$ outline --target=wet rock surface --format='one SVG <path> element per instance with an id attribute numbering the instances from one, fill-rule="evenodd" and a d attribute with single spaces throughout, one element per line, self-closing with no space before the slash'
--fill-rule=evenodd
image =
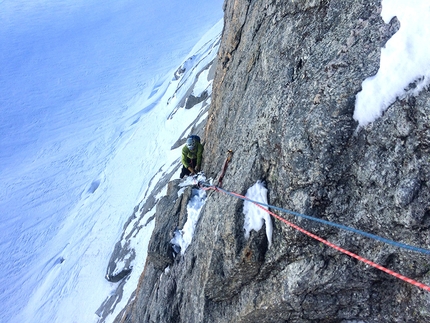
<path id="1" fill-rule="evenodd" d="M 326 1 L 232 0 L 225 2 L 225 23 L 205 136 L 206 140 L 203 170 L 214 179 L 219 173 L 228 148 L 235 152 L 223 182 L 223 188 L 243 194 L 258 180 L 265 180 L 269 191 L 269 203 L 298 212 L 353 227 L 397 241 L 430 249 L 430 230 L 430 92 L 427 88 L 416 97 L 396 101 L 379 119 L 360 130 L 353 118 L 355 96 L 361 89 L 362 80 L 378 72 L 381 48 L 400 26 L 396 18 L 386 25 L 380 17 L 381 1 Z M 244 239 L 242 201 L 218 192 L 210 192 L 201 214 L 192 243 L 183 256 L 170 257 L 166 245 L 170 229 L 186 215 L 179 202 L 168 197 L 156 216 L 156 228 L 149 247 L 153 255 L 149 257 L 135 296 L 115 322 L 251 322 L 289 322 L 293 323 L 340 322 L 430 322 L 430 294 L 334 250 L 275 220 L 272 245 L 268 247 L 264 229 L 251 233 L 249 240 Z M 400 249 L 353 234 L 285 214 L 280 215 L 331 242 L 409 277 L 430 285 L 430 257 Z"/>

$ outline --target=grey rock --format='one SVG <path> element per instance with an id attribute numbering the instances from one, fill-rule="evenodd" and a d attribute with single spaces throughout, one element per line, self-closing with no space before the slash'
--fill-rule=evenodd
<path id="1" fill-rule="evenodd" d="M 201 95 L 197 96 L 197 97 L 191 94 L 189 96 L 186 102 L 185 109 L 190 109 L 197 104 L 201 103 L 202 102 L 206 99 L 208 98 L 208 92 L 206 91 L 204 91 Z"/>
<path id="2" fill-rule="evenodd" d="M 186 220 L 185 214 L 188 201 L 192 190 L 188 188 L 178 197 L 179 186 L 178 185 L 181 180 L 177 179 L 169 183 L 167 194 L 158 202 L 155 217 L 155 226 L 148 248 L 148 259 L 156 267 L 161 270 L 172 264 L 174 259 L 173 254 L 173 250 L 170 241 L 173 237 L 173 234 L 176 229 L 181 229 Z"/>
<path id="3" fill-rule="evenodd" d="M 396 191 L 395 200 L 397 206 L 404 207 L 410 204 L 417 195 L 419 192 L 421 184 L 419 177 L 418 178 L 418 175 L 411 177 L 403 179 L 402 179 Z"/>
<path id="4" fill-rule="evenodd" d="M 203 167 L 209 176 L 216 178 L 224 161 L 226 148 L 235 152 L 223 181 L 223 188 L 243 194 L 258 180 L 265 180 L 269 191 L 269 203 L 292 210 L 350 226 L 394 240 L 430 249 L 430 191 L 428 185 L 430 177 L 430 92 L 428 88 L 413 98 L 399 99 L 376 121 L 359 130 L 352 117 L 355 96 L 361 89 L 362 81 L 378 72 L 381 46 L 400 28 L 397 18 L 385 25 L 380 16 L 381 1 L 354 0 L 338 1 L 308 0 L 289 1 L 271 0 L 237 0 L 224 2 L 225 23 L 213 89 L 212 102 L 205 130 L 206 145 Z M 320 323 L 337 322 L 430 322 L 430 294 L 334 250 L 275 220 L 272 245 L 268 248 L 264 231 L 252 232 L 249 240 L 244 239 L 242 201 L 213 191 L 208 197 L 197 225 L 193 242 L 182 257 L 169 258 L 167 246 L 170 231 L 178 220 L 170 218 L 168 214 L 157 216 L 158 224 L 151 241 L 153 257 L 149 258 L 134 298 L 115 322 L 183 322 L 189 323 L 260 322 Z M 428 256 L 403 250 L 350 233 L 281 214 L 280 215 L 331 242 L 423 283 L 430 284 L 430 261 Z M 179 210 L 178 202 L 170 201 L 174 206 L 169 215 Z"/>

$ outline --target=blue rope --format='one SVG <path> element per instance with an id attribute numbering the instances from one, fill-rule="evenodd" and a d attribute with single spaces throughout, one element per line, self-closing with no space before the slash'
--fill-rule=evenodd
<path id="1" fill-rule="evenodd" d="M 249 198 L 238 196 L 228 191 L 216 186 L 205 183 L 200 183 L 200 184 L 209 188 L 213 188 L 231 196 L 263 206 L 293 215 L 299 217 L 309 220 L 317 222 L 342 229 L 348 231 L 352 232 L 386 243 L 400 248 L 407 249 L 413 251 L 430 255 L 430 250 L 409 245 L 391 240 L 372 234 L 353 228 L 340 224 L 306 215 L 302 214 L 282 208 L 249 199 Z"/>

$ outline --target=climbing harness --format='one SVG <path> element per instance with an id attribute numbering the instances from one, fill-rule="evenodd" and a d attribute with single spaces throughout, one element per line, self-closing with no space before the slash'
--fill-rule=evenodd
<path id="1" fill-rule="evenodd" d="M 349 251 L 338 246 L 328 241 L 323 239 L 316 235 L 290 222 L 267 209 L 265 207 L 274 209 L 315 221 L 333 226 L 360 234 L 386 243 L 402 248 L 427 254 L 430 255 L 430 250 L 425 249 L 412 246 L 390 240 L 352 228 L 342 225 L 312 217 L 288 210 L 280 208 L 267 204 L 252 200 L 244 196 L 237 193 L 228 191 L 220 187 L 203 182 L 198 182 L 199 187 L 205 190 L 214 190 L 252 203 L 275 218 L 297 230 L 321 242 L 330 247 L 367 264 L 397 278 L 430 292 L 430 286 L 424 284 L 402 275 Z"/>

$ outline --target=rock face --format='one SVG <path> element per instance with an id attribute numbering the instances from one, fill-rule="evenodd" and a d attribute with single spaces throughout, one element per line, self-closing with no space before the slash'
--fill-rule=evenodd
<path id="1" fill-rule="evenodd" d="M 364 128 L 358 129 L 353 117 L 355 96 L 361 89 L 361 82 L 378 71 L 381 47 L 400 27 L 396 18 L 387 25 L 380 18 L 381 1 L 354 0 L 338 1 L 310 0 L 227 0 L 225 4 L 225 22 L 205 136 L 206 140 L 203 170 L 214 178 L 219 174 L 227 148 L 235 152 L 223 181 L 223 188 L 243 194 L 258 180 L 265 180 L 269 191 L 269 203 L 298 212 L 353 227 L 394 240 L 430 249 L 430 117 L 430 90 L 424 90 L 419 96 L 395 102 L 382 117 Z M 184 256 L 163 263 L 169 270 L 149 258 L 135 297 L 115 322 L 232 322 L 243 323 L 260 322 L 430 322 L 430 293 L 388 275 L 328 247 L 275 220 L 272 245 L 269 249 L 264 231 L 252 232 L 248 241 L 244 239 L 242 201 L 213 191 L 208 197 L 192 242 Z M 416 280 L 430 285 L 430 257 L 391 246 L 333 228 L 280 214 L 300 226 L 342 247 Z M 167 243 L 153 238 L 151 250 L 162 250 L 155 245 Z M 156 222 L 167 218 L 157 213 Z"/>

